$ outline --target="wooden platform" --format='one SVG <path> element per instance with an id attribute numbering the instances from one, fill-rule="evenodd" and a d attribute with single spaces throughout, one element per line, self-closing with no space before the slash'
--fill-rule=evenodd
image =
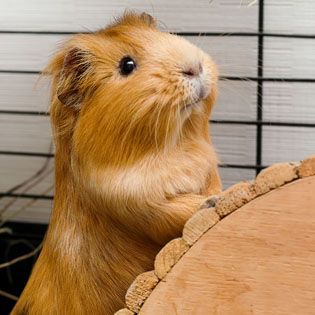
<path id="1" fill-rule="evenodd" d="M 183 232 L 183 237 L 172 241 L 163 248 L 156 258 L 154 271 L 140 275 L 127 292 L 126 299 L 127 308 L 116 313 L 119 314 L 169 315 L 176 314 L 190 315 L 197 314 L 247 315 L 252 314 L 276 315 L 284 314 L 300 315 L 315 314 L 315 157 L 296 165 L 290 164 L 278 164 L 262 172 L 257 178 L 255 182 L 238 184 L 222 194 L 215 208 L 199 210 L 187 223 Z"/>

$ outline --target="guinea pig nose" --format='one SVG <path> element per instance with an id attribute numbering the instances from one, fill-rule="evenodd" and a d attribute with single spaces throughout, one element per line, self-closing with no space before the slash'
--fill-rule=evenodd
<path id="1" fill-rule="evenodd" d="M 192 66 L 190 66 L 186 68 L 182 71 L 183 74 L 189 77 L 194 77 L 199 75 L 202 71 L 202 66 L 200 62 L 199 64 Z"/>

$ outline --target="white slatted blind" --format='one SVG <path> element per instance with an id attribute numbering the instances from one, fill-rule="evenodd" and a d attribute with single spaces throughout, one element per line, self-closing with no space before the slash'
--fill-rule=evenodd
<path id="1" fill-rule="evenodd" d="M 188 0 L 124 0 L 116 1 L 92 0 L 88 1 L 84 0 L 57 0 L 53 1 L 45 0 L 2 0 L 0 4 L 0 29 L 5 30 L 48 31 L 81 31 L 94 30 L 111 21 L 113 16 L 121 14 L 126 9 L 134 9 L 140 12 L 145 11 L 157 17 L 161 22 L 169 31 L 220 32 L 232 32 L 257 31 L 257 6 L 247 6 L 251 1 L 245 1 L 233 0 L 223 0 L 219 1 L 199 0 L 194 1 Z"/>
<path id="2" fill-rule="evenodd" d="M 49 103 L 49 85 L 47 81 L 37 83 L 39 71 L 45 66 L 59 43 L 70 37 L 67 33 L 94 30 L 105 25 L 127 8 L 147 12 L 158 18 L 162 29 L 182 33 L 192 42 L 211 54 L 218 64 L 221 76 L 225 78 L 219 82 L 220 92 L 210 128 L 222 164 L 231 167 L 221 167 L 221 174 L 225 187 L 241 180 L 251 179 L 255 176 L 257 167 L 257 114 L 257 103 L 261 102 L 263 123 L 262 127 L 261 164 L 265 166 L 275 162 L 300 159 L 315 152 L 315 129 L 302 124 L 315 124 L 315 2 L 311 0 L 266 0 L 262 1 L 220 0 L 177 0 L 173 1 L 159 0 L 114 1 L 94 0 L 89 1 L 77 0 L 28 0 L 1 0 L 0 5 L 0 194 L 7 191 L 36 173 L 47 159 L 51 138 L 48 116 L 37 114 L 47 112 Z M 40 198 L 12 219 L 33 222 L 47 222 L 52 200 Z M 28 195 L 52 195 L 52 191 L 47 192 L 53 181 L 51 172 L 42 182 L 28 191 Z M 7 213 L 9 217 L 30 202 L 31 198 L 20 198 Z M 263 47 L 258 46 L 259 14 L 263 4 Z M 263 55 L 263 75 L 267 81 L 257 79 L 258 53 Z M 13 197 L 0 198 L 0 209 Z M 257 84 L 262 87 L 262 96 L 257 96 Z M 14 193 L 22 193 L 21 189 Z M 295 126 L 289 123 L 301 124 Z M 278 123 L 289 124 L 284 126 Z"/>

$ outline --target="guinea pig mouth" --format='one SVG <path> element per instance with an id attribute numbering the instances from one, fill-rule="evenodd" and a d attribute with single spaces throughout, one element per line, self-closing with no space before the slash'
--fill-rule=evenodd
<path id="1" fill-rule="evenodd" d="M 190 102 L 186 104 L 184 104 L 183 108 L 182 106 L 182 110 L 192 109 L 192 108 L 197 106 L 201 104 L 199 103 L 207 97 L 207 92 L 203 84 L 200 84 L 199 89 L 199 91 L 197 93 L 198 96 L 193 99 L 192 102 Z"/>

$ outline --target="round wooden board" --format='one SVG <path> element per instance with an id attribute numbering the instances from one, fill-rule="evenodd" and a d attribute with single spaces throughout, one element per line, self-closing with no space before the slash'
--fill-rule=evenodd
<path id="1" fill-rule="evenodd" d="M 315 314 L 315 175 L 295 181 L 253 200 L 225 218 L 203 235 L 178 262 L 166 276 L 155 288 L 142 307 L 139 314 L 145 315 L 204 314 L 245 315 L 249 314 L 278 315 L 285 314 L 300 315 Z"/>

